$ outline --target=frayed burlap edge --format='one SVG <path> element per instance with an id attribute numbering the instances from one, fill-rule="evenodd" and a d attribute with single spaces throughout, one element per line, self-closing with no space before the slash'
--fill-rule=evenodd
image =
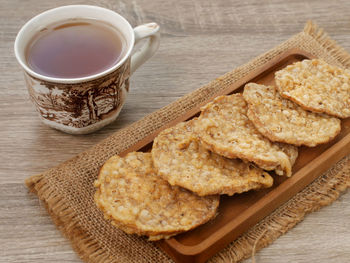
<path id="1" fill-rule="evenodd" d="M 98 159 L 98 164 L 102 164 L 110 156 L 126 149 L 158 128 L 181 115 L 193 107 L 202 103 L 209 97 L 215 95 L 219 90 L 243 77 L 252 70 L 262 65 L 287 49 L 295 47 L 305 50 L 334 64 L 344 67 L 350 67 L 350 55 L 325 33 L 309 21 L 303 31 L 280 45 L 240 67 L 230 72 L 188 95 L 114 134 L 94 147 L 55 168 L 51 169 L 40 175 L 30 177 L 26 180 L 26 184 L 30 190 L 38 195 L 45 205 L 56 226 L 71 242 L 73 248 L 85 262 L 116 262 L 115 254 L 107 247 L 95 240 L 81 225 L 80 215 L 75 212 L 69 205 L 70 198 L 57 187 L 50 183 L 49 176 L 56 170 L 67 165 L 71 165 L 82 160 L 87 156 L 94 156 L 95 152 L 105 148 L 104 155 Z M 257 250 L 267 246 L 302 220 L 305 215 L 333 202 L 349 185 L 350 180 L 349 157 L 344 159 L 285 204 L 252 228 L 212 258 L 209 262 L 237 262 L 251 255 L 255 243 Z M 164 253 L 151 243 L 147 243 L 148 251 L 151 255 L 143 254 L 145 261 L 152 262 L 156 257 L 159 262 L 172 262 Z M 119 147 L 109 148 L 110 141 Z"/>
<path id="2" fill-rule="evenodd" d="M 346 68 L 350 67 L 350 55 L 345 49 L 338 45 L 336 41 L 330 38 L 326 32 L 325 33 L 323 29 L 312 23 L 312 21 L 308 21 L 304 28 L 304 33 L 310 36 L 316 40 L 324 49 L 326 49 L 329 54 L 336 59 Z"/>
<path id="3" fill-rule="evenodd" d="M 302 221 L 307 214 L 310 213 L 330 204 L 338 198 L 340 194 L 350 187 L 350 156 L 347 156 L 335 165 L 306 188 L 257 224 L 244 234 L 211 259 L 209 262 L 223 262 L 221 263 L 236 262 L 248 258 L 253 254 L 254 246 L 256 252 L 270 244 L 297 224 Z"/>
<path id="4" fill-rule="evenodd" d="M 104 262 L 108 263 L 113 261 L 109 253 L 105 248 L 100 246 L 97 241 L 91 238 L 89 234 L 84 231 L 80 226 L 78 217 L 75 213 L 69 206 L 65 199 L 61 196 L 55 194 L 45 181 L 45 177 L 40 175 L 29 177 L 25 182 L 28 188 L 33 192 L 38 195 L 39 199 L 42 200 L 44 205 L 58 229 L 63 233 L 63 235 L 69 239 L 73 248 L 82 260 L 88 262 Z"/>

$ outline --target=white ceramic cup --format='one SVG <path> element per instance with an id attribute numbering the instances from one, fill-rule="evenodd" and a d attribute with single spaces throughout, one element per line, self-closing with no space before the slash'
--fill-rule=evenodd
<path id="1" fill-rule="evenodd" d="M 15 55 L 24 72 L 26 84 L 31 98 L 43 122 L 53 128 L 72 134 L 84 134 L 93 132 L 114 121 L 117 117 L 125 101 L 126 95 L 129 89 L 129 77 L 134 71 L 154 54 L 158 48 L 160 40 L 159 27 L 155 22 L 138 26 L 134 30 L 125 18 L 113 11 L 101 7 L 85 5 L 70 5 L 49 10 L 38 15 L 30 20 L 22 27 L 17 36 L 14 45 Z M 75 19 L 95 19 L 109 24 L 121 33 L 125 41 L 125 46 L 122 51 L 123 55 L 119 62 L 103 72 L 85 77 L 79 78 L 56 78 L 42 75 L 34 71 L 29 67 L 25 57 L 26 49 L 32 38 L 41 30 L 53 24 Z M 148 39 L 142 47 L 132 54 L 133 47 L 138 41 L 146 38 Z"/>

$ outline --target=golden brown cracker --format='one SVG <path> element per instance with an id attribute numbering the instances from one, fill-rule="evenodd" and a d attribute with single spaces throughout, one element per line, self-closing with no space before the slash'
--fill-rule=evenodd
<path id="1" fill-rule="evenodd" d="M 290 99 L 305 109 L 316 112 L 324 113 L 341 118 L 346 118 L 350 117 L 350 71 L 346 69 L 342 69 L 331 65 L 320 59 L 316 59 L 310 60 L 306 59 L 295 63 L 275 73 L 275 79 L 278 90 L 282 97 Z"/>
<path id="2" fill-rule="evenodd" d="M 252 164 L 246 163 L 238 159 L 229 159 L 211 152 L 202 146 L 199 141 L 197 135 L 192 132 L 193 126 L 195 120 L 184 123 L 180 123 L 175 126 L 163 131 L 155 138 L 152 150 L 153 161 L 158 173 L 172 185 L 177 185 L 190 190 L 202 196 L 212 194 L 225 194 L 232 195 L 236 193 L 241 193 L 249 190 L 270 187 L 273 183 L 272 177 L 261 169 L 256 167 Z"/>
<path id="3" fill-rule="evenodd" d="M 204 146 L 208 149 L 227 158 L 238 158 L 254 163 L 263 169 L 268 170 L 274 170 L 280 175 L 284 175 L 291 176 L 292 170 L 292 165 L 290 153 L 297 154 L 297 148 L 294 146 L 272 142 L 262 135 L 255 127 L 251 121 L 247 118 L 247 104 L 240 93 L 232 95 L 217 97 L 214 101 L 209 103 L 201 109 L 201 114 L 195 125 L 195 130 Z"/>
<path id="4" fill-rule="evenodd" d="M 298 146 L 305 145 L 311 147 L 330 141 L 341 131 L 341 123 L 339 119 L 323 114 L 316 113 L 305 110 L 290 100 L 285 99 L 280 96 L 275 87 L 271 86 L 259 85 L 254 83 L 250 83 L 245 86 L 243 94 L 244 98 L 248 103 L 248 109 L 247 116 L 261 133 L 272 141 L 276 141 L 291 144 Z"/>
<path id="5" fill-rule="evenodd" d="M 172 186 L 158 175 L 155 171 L 152 160 L 151 153 L 131 152 L 124 157 L 114 156 L 107 161 L 101 169 L 98 178 L 95 182 L 95 186 L 97 189 L 95 196 L 95 201 L 97 205 L 103 212 L 106 219 L 110 219 L 114 225 L 126 232 L 141 235 L 148 235 L 150 240 L 155 240 L 173 235 L 193 228 L 206 222 L 214 216 L 219 203 L 219 196 L 214 196 L 200 197 L 187 190 L 176 186 Z"/>

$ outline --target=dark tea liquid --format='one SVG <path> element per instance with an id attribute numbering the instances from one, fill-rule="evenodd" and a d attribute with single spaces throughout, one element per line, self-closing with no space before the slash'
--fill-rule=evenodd
<path id="1" fill-rule="evenodd" d="M 46 28 L 34 36 L 27 48 L 26 53 L 27 63 L 32 70 L 40 74 L 51 77 L 62 78 L 78 78 L 96 74 L 104 71 L 117 63 L 123 55 L 123 48 L 125 45 L 125 41 L 122 35 L 118 31 L 108 24 L 95 20 L 85 19 L 87 20 L 72 21 L 53 25 Z"/>

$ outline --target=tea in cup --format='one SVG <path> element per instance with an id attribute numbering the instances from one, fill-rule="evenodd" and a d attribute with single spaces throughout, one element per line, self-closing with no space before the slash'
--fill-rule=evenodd
<path id="1" fill-rule="evenodd" d="M 101 7 L 85 5 L 70 5 L 49 10 L 35 17 L 26 23 L 18 33 L 15 43 L 15 54 L 18 61 L 24 70 L 26 84 L 31 98 L 43 122 L 53 128 L 72 134 L 86 134 L 97 130 L 114 121 L 117 117 L 125 101 L 129 88 L 129 77 L 137 68 L 153 55 L 158 48 L 160 39 L 159 26 L 155 23 L 150 23 L 133 28 L 122 16 L 110 10 Z M 139 51 L 131 54 L 135 44 L 140 40 L 145 38 L 149 38 Z"/>

